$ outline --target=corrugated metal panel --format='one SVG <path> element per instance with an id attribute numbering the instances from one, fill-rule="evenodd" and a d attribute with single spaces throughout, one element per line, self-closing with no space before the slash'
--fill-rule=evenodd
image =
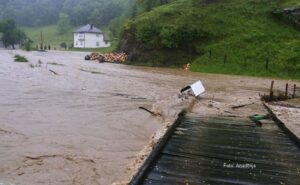
<path id="1" fill-rule="evenodd" d="M 162 150 L 158 150 L 157 157 L 153 157 L 153 159 L 144 172 L 138 177 L 142 179 L 134 179 L 130 184 L 157 184 L 161 185 L 165 184 L 174 185 L 178 184 L 182 185 L 201 184 L 300 184 L 300 150 L 290 138 L 274 123 L 262 127 L 258 127 L 252 122 L 248 120 L 244 120 L 223 118 L 209 118 L 199 117 L 190 114 L 183 117 L 167 140 Z"/>

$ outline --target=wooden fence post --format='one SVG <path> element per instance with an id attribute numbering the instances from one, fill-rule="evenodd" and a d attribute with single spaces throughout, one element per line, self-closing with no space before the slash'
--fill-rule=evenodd
<path id="1" fill-rule="evenodd" d="M 285 92 L 285 98 L 288 98 L 288 83 L 286 83 Z"/>
<path id="2" fill-rule="evenodd" d="M 294 84 L 293 91 L 292 99 L 293 98 L 295 98 L 296 90 L 296 84 Z"/>
<path id="3" fill-rule="evenodd" d="M 274 99 L 273 98 L 273 91 L 274 81 L 271 82 L 270 93 L 270 100 Z"/>

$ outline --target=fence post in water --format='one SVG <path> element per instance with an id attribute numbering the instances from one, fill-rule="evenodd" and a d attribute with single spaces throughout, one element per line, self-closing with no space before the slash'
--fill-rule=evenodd
<path id="1" fill-rule="evenodd" d="M 288 98 L 288 83 L 286 83 L 285 92 L 285 98 Z"/>
<path id="2" fill-rule="evenodd" d="M 296 90 L 296 84 L 294 84 L 293 91 L 292 99 L 293 98 L 295 98 Z"/>
<path id="3" fill-rule="evenodd" d="M 266 58 L 266 67 L 265 65 L 266 69 L 268 69 L 269 64 L 269 60 L 270 59 Z"/>
<path id="4" fill-rule="evenodd" d="M 273 89 L 274 81 L 271 82 L 270 93 L 270 100 L 274 99 L 273 98 Z"/>
<path id="5" fill-rule="evenodd" d="M 225 65 L 227 60 L 227 55 L 225 53 L 224 58 L 224 60 L 223 61 Z"/>

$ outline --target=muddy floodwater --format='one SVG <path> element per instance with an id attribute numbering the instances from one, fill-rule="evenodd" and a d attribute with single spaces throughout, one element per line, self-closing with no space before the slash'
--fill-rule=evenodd
<path id="1" fill-rule="evenodd" d="M 76 184 L 89 185 L 98 184 L 105 185 L 124 180 L 128 175 L 128 165 L 135 159 L 137 154 L 149 141 L 150 136 L 162 127 L 164 121 L 170 118 L 175 118 L 184 105 L 185 100 L 178 98 L 178 93 L 181 88 L 201 78 L 207 91 L 203 96 L 203 102 L 195 106 L 198 112 L 214 113 L 220 111 L 222 104 L 234 104 L 254 102 L 258 99 L 258 93 L 267 92 L 270 80 L 256 78 L 192 73 L 181 70 L 137 67 L 117 64 L 100 64 L 93 61 L 83 61 L 84 56 L 88 53 L 78 52 L 61 52 L 57 51 L 43 52 L 28 52 L 8 50 L 0 50 L 0 183 L 29 185 L 52 184 L 72 185 Z M 13 57 L 16 53 L 26 56 L 28 63 L 21 63 L 13 62 Z M 163 117 L 155 117 L 143 110 L 139 109 L 140 106 L 162 113 Z M 204 110 L 203 105 L 210 108 Z"/>

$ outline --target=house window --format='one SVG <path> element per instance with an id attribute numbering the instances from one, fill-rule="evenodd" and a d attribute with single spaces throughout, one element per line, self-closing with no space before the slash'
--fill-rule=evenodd
<path id="1" fill-rule="evenodd" d="M 96 42 L 96 46 L 100 46 L 99 42 Z"/>
<path id="2" fill-rule="evenodd" d="M 100 37 L 100 34 L 96 34 L 96 37 Z"/>
<path id="3" fill-rule="evenodd" d="M 78 42 L 76 42 L 76 47 L 78 44 Z"/>
<path id="4" fill-rule="evenodd" d="M 105 41 L 105 44 L 108 44 L 108 41 Z"/>
<path id="5" fill-rule="evenodd" d="M 80 41 L 80 45 L 83 45 L 83 43 L 84 42 Z"/>

